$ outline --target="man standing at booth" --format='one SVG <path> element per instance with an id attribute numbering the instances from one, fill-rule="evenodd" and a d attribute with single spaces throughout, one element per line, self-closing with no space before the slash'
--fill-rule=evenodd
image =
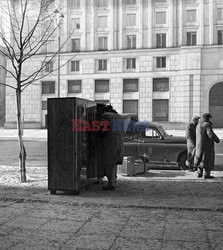
<path id="1" fill-rule="evenodd" d="M 205 171 L 204 173 L 204 177 L 205 179 L 209 179 L 214 178 L 214 177 L 210 175 L 211 171 L 214 167 L 215 151 L 214 146 L 214 142 L 219 143 L 220 141 L 216 134 L 213 132 L 212 127 L 212 123 L 210 120 L 211 116 L 212 117 L 210 113 L 204 113 L 202 119 L 197 126 L 196 131 L 196 148 L 194 165 L 199 168 L 198 169 L 198 178 L 201 178 L 203 175 L 203 170 Z"/>
<path id="2" fill-rule="evenodd" d="M 117 175 L 117 164 L 122 164 L 123 156 L 123 145 L 122 128 L 123 128 L 121 116 L 115 111 L 111 105 L 107 105 L 103 108 L 103 112 L 101 120 L 102 145 L 102 163 L 104 167 L 105 176 L 107 177 L 108 181 L 107 185 L 102 188 L 105 190 L 115 190 Z"/>

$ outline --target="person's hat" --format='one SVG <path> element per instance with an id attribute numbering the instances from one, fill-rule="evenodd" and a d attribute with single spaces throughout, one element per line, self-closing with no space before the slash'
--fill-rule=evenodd
<path id="1" fill-rule="evenodd" d="M 103 107 L 103 111 L 106 112 L 111 111 L 109 110 L 113 109 L 113 106 L 109 104 L 108 106 L 108 104 Z"/>
<path id="2" fill-rule="evenodd" d="M 212 118 L 212 115 L 209 113 L 204 113 L 203 116 L 203 118 L 208 119 Z"/>
<path id="3" fill-rule="evenodd" d="M 193 121 L 196 121 L 200 119 L 200 117 L 198 116 L 194 116 L 193 119 Z"/>

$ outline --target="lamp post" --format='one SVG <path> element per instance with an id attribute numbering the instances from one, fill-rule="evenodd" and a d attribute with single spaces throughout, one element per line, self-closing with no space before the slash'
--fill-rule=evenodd
<path id="1" fill-rule="evenodd" d="M 57 21 L 58 37 L 58 65 L 57 76 L 57 80 L 58 96 L 59 99 L 60 95 L 60 48 L 61 50 L 60 46 L 61 48 L 60 41 L 60 27 L 61 21 L 60 21 L 63 17 L 64 19 L 64 15 L 59 13 L 58 9 L 55 9 L 54 13 L 59 15 L 59 17 Z"/>

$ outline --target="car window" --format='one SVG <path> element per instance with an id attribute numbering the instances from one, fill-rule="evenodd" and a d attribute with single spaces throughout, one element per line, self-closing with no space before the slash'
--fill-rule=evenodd
<path id="1" fill-rule="evenodd" d="M 157 139 L 161 139 L 161 136 L 157 130 L 150 128 L 146 128 L 145 131 L 141 131 L 141 137 L 148 138 Z"/>

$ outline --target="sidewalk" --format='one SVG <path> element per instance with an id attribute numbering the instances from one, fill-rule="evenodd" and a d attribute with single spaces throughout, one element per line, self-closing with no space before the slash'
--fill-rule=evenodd
<path id="1" fill-rule="evenodd" d="M 213 171 L 213 175 L 217 178 L 210 180 L 196 178 L 196 173 L 184 171 L 171 171 L 151 170 L 146 174 L 130 177 L 119 175 L 117 188 L 115 192 L 102 190 L 102 183 L 96 185 L 77 196 L 73 196 L 68 193 L 59 192 L 55 195 L 50 195 L 47 189 L 47 168 L 27 167 L 28 183 L 19 183 L 19 168 L 3 166 L 0 169 L 0 181 L 1 185 L 0 192 L 0 244 L 0 249 L 114 249 L 143 249 L 162 250 L 171 249 L 223 249 L 223 171 Z"/>
<path id="2" fill-rule="evenodd" d="M 47 140 L 47 129 L 24 129 L 24 139 L 27 140 Z M 17 140 L 18 137 L 16 129 L 8 129 L 0 128 L 0 140 Z M 166 130 L 168 134 L 178 136 L 185 136 L 185 130 Z M 220 139 L 223 139 L 223 128 L 221 129 L 214 129 L 214 131 Z"/>

